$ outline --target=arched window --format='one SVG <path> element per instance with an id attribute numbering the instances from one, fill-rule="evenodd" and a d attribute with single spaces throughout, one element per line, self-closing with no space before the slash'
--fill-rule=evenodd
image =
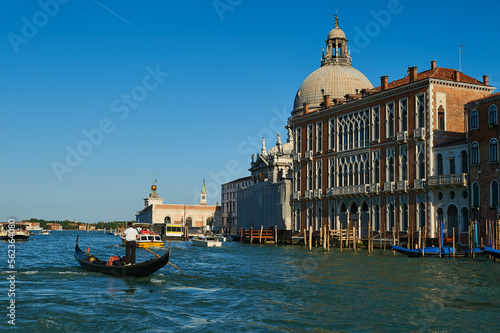
<path id="1" fill-rule="evenodd" d="M 322 218 L 321 208 L 319 207 L 318 206 L 316 218 L 316 223 L 315 230 L 318 231 L 320 230 L 321 226 L 321 216 Z"/>
<path id="2" fill-rule="evenodd" d="M 380 229 L 380 209 L 378 205 L 375 205 L 374 212 L 374 229 L 375 231 L 379 231 Z"/>
<path id="3" fill-rule="evenodd" d="M 443 175 L 443 158 L 441 154 L 438 154 L 437 157 L 437 175 Z"/>
<path id="4" fill-rule="evenodd" d="M 331 207 L 330 210 L 330 224 L 329 222 L 330 229 L 334 229 L 335 217 L 335 212 L 334 207 Z"/>
<path id="5" fill-rule="evenodd" d="M 475 142 L 471 144 L 471 161 L 472 165 L 476 165 L 479 164 L 479 146 L 477 142 Z"/>
<path id="6" fill-rule="evenodd" d="M 498 162 L 498 140 L 495 138 L 494 138 L 490 140 L 489 147 L 489 157 L 490 163 L 493 163 Z"/>
<path id="7" fill-rule="evenodd" d="M 448 225 L 447 232 L 448 230 L 448 235 L 452 235 L 453 229 L 454 227 L 455 229 L 455 233 L 457 233 L 458 229 L 458 211 L 456 206 L 454 205 L 450 205 L 452 206 L 449 206 L 447 211 L 448 219 Z"/>
<path id="8" fill-rule="evenodd" d="M 494 104 L 489 107 L 488 115 L 489 125 L 496 125 L 498 121 L 497 114 L 497 108 Z"/>
<path id="9" fill-rule="evenodd" d="M 490 207 L 492 208 L 496 208 L 499 202 L 499 184 L 497 180 L 493 180 L 490 185 Z"/>
<path id="10" fill-rule="evenodd" d="M 475 208 L 479 207 L 480 201 L 480 191 L 479 184 L 476 182 L 474 182 L 472 186 L 472 206 Z"/>
<path id="11" fill-rule="evenodd" d="M 166 224 L 170 224 L 171 222 L 171 218 L 168 216 L 164 218 L 164 223 Z"/>
<path id="12" fill-rule="evenodd" d="M 455 174 L 456 172 L 455 156 L 453 152 L 451 152 L 448 154 L 449 172 L 448 174 Z"/>
<path id="13" fill-rule="evenodd" d="M 401 227 L 401 231 L 407 231 L 408 229 L 408 205 L 405 203 L 403 203 L 402 212 L 402 219 L 401 223 L 402 223 Z"/>
<path id="14" fill-rule="evenodd" d="M 467 232 L 468 231 L 469 221 L 469 216 L 468 209 L 465 207 L 463 207 L 461 211 L 462 217 L 462 230 L 463 232 Z"/>
<path id="15" fill-rule="evenodd" d="M 419 205 L 419 227 L 423 229 L 425 228 L 426 214 L 425 209 L 425 203 L 423 202 L 422 201 Z"/>
<path id="16" fill-rule="evenodd" d="M 462 173 L 468 173 L 468 162 L 467 153 L 464 149 L 462 152 L 461 150 L 461 157 L 462 169 Z"/>
<path id="17" fill-rule="evenodd" d="M 389 158 L 388 169 L 389 167 L 388 174 L 389 178 L 388 180 L 389 182 L 393 182 L 394 180 L 394 159 L 392 156 Z"/>
<path id="18" fill-rule="evenodd" d="M 395 206 L 391 203 L 388 208 L 388 231 L 391 232 L 395 224 L 394 207 Z"/>
<path id="19" fill-rule="evenodd" d="M 311 208 L 308 209 L 307 223 L 307 227 L 308 231 L 309 229 L 312 225 L 313 221 L 313 212 Z"/>
<path id="20" fill-rule="evenodd" d="M 377 157 L 375 160 L 374 167 L 374 183 L 380 183 L 379 177 L 380 173 L 380 168 L 378 156 Z"/>
<path id="21" fill-rule="evenodd" d="M 440 224 L 443 220 L 443 210 L 442 208 L 438 208 L 437 211 L 437 216 L 436 227 L 436 231 L 440 232 Z"/>
<path id="22" fill-rule="evenodd" d="M 477 110 L 472 110 L 470 116 L 470 128 L 471 130 L 479 128 L 478 127 L 478 114 Z"/>
<path id="23" fill-rule="evenodd" d="M 186 226 L 191 227 L 193 227 L 192 219 L 191 217 L 187 217 L 186 220 Z"/>

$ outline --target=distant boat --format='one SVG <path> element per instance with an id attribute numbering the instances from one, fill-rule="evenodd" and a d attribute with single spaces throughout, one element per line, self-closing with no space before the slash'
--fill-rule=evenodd
<path id="1" fill-rule="evenodd" d="M 215 234 L 214 237 L 215 238 L 221 242 L 231 241 L 233 240 L 231 236 L 225 236 L 222 234 Z"/>
<path id="2" fill-rule="evenodd" d="M 416 249 L 410 249 L 404 248 L 400 246 L 394 245 L 392 249 L 397 252 L 408 256 L 409 257 L 423 257 L 421 256 L 430 257 L 439 257 L 440 253 L 439 251 L 439 247 L 428 247 Z M 449 257 L 453 256 L 453 247 L 447 246 L 443 246 L 441 249 L 441 257 Z M 455 256 L 469 256 L 469 250 L 463 251 L 458 251 L 455 248 Z M 474 249 L 475 254 L 480 254 L 484 252 L 479 247 Z"/>
<path id="3" fill-rule="evenodd" d="M 168 264 L 170 255 L 170 247 L 163 256 L 153 259 L 131 265 L 116 266 L 112 265 L 108 266 L 106 262 L 100 260 L 94 256 L 85 253 L 79 248 L 78 241 L 79 235 L 77 238 L 75 249 L 75 257 L 81 267 L 89 271 L 98 272 L 119 277 L 145 277 L 150 275 Z"/>
<path id="4" fill-rule="evenodd" d="M 164 246 L 164 242 L 158 234 L 150 233 L 142 233 L 140 234 L 139 235 L 139 239 L 135 242 L 137 242 L 137 247 L 147 248 L 152 247 L 162 247 Z M 123 245 L 126 245 L 126 241 L 125 237 L 121 237 Z"/>
<path id="5" fill-rule="evenodd" d="M 39 235 L 50 235 L 50 230 L 48 229 L 44 229 L 39 233 L 37 234 Z"/>
<path id="6" fill-rule="evenodd" d="M 14 224 L 14 228 L 11 228 L 12 232 L 9 232 L 9 222 L 4 222 L 0 223 L 0 239 L 3 240 L 15 239 L 16 240 L 28 240 L 30 236 L 30 234 L 27 228 L 28 224 L 29 223 L 21 222 L 15 222 Z"/>
<path id="7" fill-rule="evenodd" d="M 201 247 L 221 247 L 222 244 L 223 243 L 214 237 L 208 236 L 196 236 L 190 240 L 192 242 L 194 246 Z"/>
<path id="8" fill-rule="evenodd" d="M 112 231 L 106 231 L 106 234 L 110 235 L 114 235 L 116 234 Z"/>

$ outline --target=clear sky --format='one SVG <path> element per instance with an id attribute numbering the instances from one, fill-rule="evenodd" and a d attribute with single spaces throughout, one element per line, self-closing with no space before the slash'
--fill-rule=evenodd
<path id="1" fill-rule="evenodd" d="M 292 108 L 296 91 L 307 76 L 320 66 L 321 52 L 337 11 L 340 24 L 348 39 L 354 67 L 364 73 L 374 86 L 379 86 L 381 75 L 389 75 L 389 81 L 404 77 L 409 66 L 418 66 L 419 72 L 430 68 L 430 60 L 436 60 L 439 67 L 459 68 L 459 46 L 464 44 L 461 71 L 482 81 L 482 74 L 490 75 L 490 85 L 500 86 L 499 2 L 403 0 L 377 1 L 270 1 L 266 0 L 148 1 L 74 0 L 2 1 L 0 5 L 0 148 L 2 160 L 0 168 L 0 222 L 11 218 L 76 219 L 86 222 L 133 220 L 156 178 L 159 194 L 168 203 L 199 203 L 202 180 L 206 179 L 209 205 L 220 201 L 220 184 L 249 174 L 251 154 L 259 152 L 261 136 L 266 137 L 268 149 L 274 145 L 278 130 L 286 140 L 285 124 Z"/>

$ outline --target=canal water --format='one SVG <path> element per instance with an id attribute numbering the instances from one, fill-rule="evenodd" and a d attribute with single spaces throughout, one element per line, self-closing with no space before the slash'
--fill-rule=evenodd
<path id="1" fill-rule="evenodd" d="M 50 236 L 33 235 L 29 241 L 16 243 L 15 305 L 15 327 L 8 324 L 8 291 L 7 242 L 0 242 L 2 281 L 0 287 L 3 313 L 0 331 L 39 332 L 297 332 L 305 331 L 320 332 L 498 332 L 500 324 L 500 265 L 488 261 L 483 257 L 474 259 L 410 259 L 388 251 L 382 254 L 377 250 L 371 255 L 362 250 L 356 253 L 334 249 L 328 254 L 316 247 L 312 251 L 300 246 L 252 245 L 230 242 L 219 248 L 196 248 L 189 242 L 172 242 L 171 262 L 196 278 L 191 278 L 169 265 L 147 278 L 132 279 L 118 278 L 82 270 L 74 258 L 75 237 L 80 234 L 80 246 L 104 260 L 111 255 L 124 255 L 125 250 L 119 238 L 99 232 L 53 231 Z M 150 259 L 153 255 L 142 249 L 137 249 L 138 259 Z M 165 249 L 153 249 L 161 256 Z"/>

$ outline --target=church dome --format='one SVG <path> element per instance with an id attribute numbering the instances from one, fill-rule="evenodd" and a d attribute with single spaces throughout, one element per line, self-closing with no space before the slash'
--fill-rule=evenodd
<path id="1" fill-rule="evenodd" d="M 347 94 L 354 94 L 365 88 L 373 88 L 371 83 L 364 74 L 359 71 L 348 64 L 333 64 L 323 66 L 316 70 L 307 77 L 298 90 L 294 103 L 294 109 L 301 108 L 305 102 L 312 107 L 319 106 L 323 99 L 323 95 L 329 95 L 331 99 L 338 99 L 343 98 Z"/>
<path id="2" fill-rule="evenodd" d="M 369 89 L 374 87 L 364 74 L 352 67 L 352 61 L 349 50 L 347 46 L 347 40 L 344 32 L 339 27 L 338 18 L 335 14 L 335 27 L 330 32 L 326 41 L 326 54 L 324 50 L 321 62 L 321 67 L 309 75 L 304 81 L 298 90 L 294 102 L 294 110 L 302 108 L 304 103 L 308 103 L 310 108 L 318 108 L 323 101 L 326 94 L 332 99 L 342 99 L 347 94 L 354 94 L 358 93 L 363 89 Z"/>
<path id="3" fill-rule="evenodd" d="M 328 36 L 328 39 L 341 38 L 346 38 L 345 34 L 342 29 L 337 28 L 335 28 L 331 30 Z"/>

